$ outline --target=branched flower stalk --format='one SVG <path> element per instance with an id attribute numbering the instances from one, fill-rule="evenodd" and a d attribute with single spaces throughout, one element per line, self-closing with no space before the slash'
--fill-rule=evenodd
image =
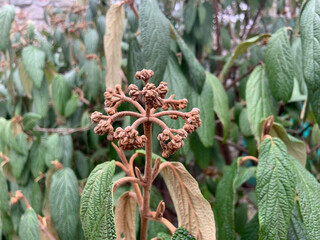
<path id="1" fill-rule="evenodd" d="M 153 182 L 163 165 L 158 157 L 153 166 L 152 159 L 152 123 L 158 124 L 163 130 L 157 137 L 163 150 L 162 157 L 166 158 L 178 151 L 184 144 L 184 139 L 201 125 L 200 114 L 200 109 L 194 108 L 189 112 L 182 112 L 178 111 L 186 108 L 188 102 L 187 99 L 175 100 L 173 95 L 166 99 L 165 98 L 168 91 L 167 83 L 163 82 L 157 87 L 148 81 L 154 75 L 153 71 L 145 69 L 136 73 L 135 78 L 145 81 L 145 87 L 140 91 L 136 85 L 131 84 L 128 88 L 130 97 L 126 96 L 118 84 L 114 90 L 108 88 L 105 93 L 105 110 L 108 115 L 104 115 L 99 112 L 92 113 L 91 118 L 92 122 L 98 124 L 94 129 L 95 133 L 102 135 L 106 134 L 109 141 L 118 141 L 118 147 L 112 142 L 121 160 L 115 164 L 125 172 L 127 176 L 119 180 L 114 183 L 114 191 L 122 184 L 130 182 L 134 188 L 133 196 L 138 205 L 141 218 L 140 240 L 147 240 L 147 228 L 149 220 L 157 221 L 164 224 L 173 234 L 176 228 L 166 219 L 162 216 L 165 210 L 165 204 L 162 200 L 158 206 L 156 211 L 150 211 L 150 190 Z M 144 175 L 140 171 L 138 167 L 134 168 L 134 160 L 138 155 L 136 152 L 128 161 L 123 151 L 137 149 L 145 147 L 145 158 Z M 159 117 L 168 116 L 173 119 L 183 118 L 185 122 L 181 129 L 172 129 L 165 124 Z M 112 125 L 119 117 L 129 116 L 137 118 L 133 124 L 124 128 L 118 127 L 115 131 Z M 128 102 L 135 106 L 138 112 L 128 111 L 116 112 L 122 102 Z M 144 134 L 140 136 L 136 128 L 143 123 L 144 130 Z M 156 111 L 161 109 L 164 111 Z M 142 193 L 140 187 L 142 187 Z"/>

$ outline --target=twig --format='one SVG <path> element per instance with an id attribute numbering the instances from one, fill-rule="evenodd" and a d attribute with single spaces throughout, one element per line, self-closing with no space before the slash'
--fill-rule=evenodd
<path id="1" fill-rule="evenodd" d="M 35 127 L 34 130 L 40 132 L 57 133 L 62 135 L 66 135 L 71 134 L 77 132 L 84 132 L 90 130 L 92 128 L 93 124 L 90 123 L 83 127 L 77 128 L 42 128 L 38 126 Z"/>
<path id="2" fill-rule="evenodd" d="M 320 148 L 320 144 L 317 144 L 317 145 L 310 149 L 308 146 L 307 153 L 310 154 L 315 151 L 316 151 Z"/>
<path id="3" fill-rule="evenodd" d="M 42 231 L 47 235 L 50 240 L 56 240 L 54 236 L 50 233 L 44 223 L 42 222 L 46 221 L 44 219 L 46 218 L 42 218 L 39 214 L 38 216 L 38 221 L 41 231 Z"/>
<path id="4" fill-rule="evenodd" d="M 241 151 L 245 153 L 249 154 L 249 151 L 245 148 L 237 144 L 236 144 L 229 140 L 228 139 L 225 143 L 236 148 Z M 214 136 L 215 139 L 221 142 L 223 142 L 223 137 L 218 136 Z"/>
<path id="5" fill-rule="evenodd" d="M 80 88 L 76 87 L 74 87 L 74 91 L 79 94 L 80 100 L 80 101 L 89 106 L 90 106 L 90 102 L 84 97 L 84 93 Z"/>
<path id="6" fill-rule="evenodd" d="M 249 36 L 254 28 L 258 18 L 260 14 L 263 9 L 266 2 L 266 0 L 262 0 L 260 3 L 259 9 L 258 10 L 255 16 L 252 24 L 248 32 L 249 33 L 244 34 L 244 36 Z"/>

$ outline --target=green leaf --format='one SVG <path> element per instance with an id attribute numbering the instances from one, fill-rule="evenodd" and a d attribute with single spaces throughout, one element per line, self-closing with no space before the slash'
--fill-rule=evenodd
<path id="1" fill-rule="evenodd" d="M 32 208 L 28 209 L 27 209 L 21 219 L 19 229 L 19 236 L 21 240 L 35 240 L 40 239 L 40 235 L 39 228 L 38 220 L 37 216 L 35 212 Z"/>
<path id="2" fill-rule="evenodd" d="M 237 175 L 238 167 L 238 160 L 232 162 L 232 164 L 224 174 L 223 177 L 217 186 L 215 203 L 214 208 L 215 215 L 217 228 L 217 239 L 235 239 L 234 212 L 235 185 L 235 179 Z"/>
<path id="3" fill-rule="evenodd" d="M 84 37 L 84 42 L 86 50 L 86 54 L 96 54 L 97 52 L 99 40 L 99 36 L 97 30 L 89 28 L 86 33 Z"/>
<path id="4" fill-rule="evenodd" d="M 307 240 L 307 234 L 305 226 L 299 210 L 299 207 L 297 203 L 295 203 L 293 208 L 292 211 L 290 222 L 287 239 L 290 240 Z"/>
<path id="5" fill-rule="evenodd" d="M 0 198 L 0 215 L 1 213 L 2 212 L 7 212 L 9 209 L 9 201 L 8 188 L 7 181 L 3 173 L 2 168 L 0 171 L 0 193 L 1 191 Z"/>
<path id="6" fill-rule="evenodd" d="M 69 85 L 65 79 L 62 75 L 57 75 L 54 79 L 52 85 L 52 98 L 54 105 L 58 112 L 62 115 L 64 115 L 65 106 L 70 98 L 71 96 L 71 90 Z"/>
<path id="7" fill-rule="evenodd" d="M 204 3 L 203 5 L 200 1 L 197 10 L 198 8 L 198 16 L 200 25 L 201 25 L 205 22 L 206 16 L 206 9 L 204 5 Z M 189 17 L 188 15 L 187 17 Z"/>
<path id="8" fill-rule="evenodd" d="M 67 117 L 68 117 L 72 115 L 76 110 L 78 107 L 80 99 L 78 94 L 74 93 L 72 93 L 72 95 L 70 99 L 68 101 L 65 106 L 65 110 L 64 110 L 66 118 Z"/>
<path id="9" fill-rule="evenodd" d="M 171 240 L 171 235 L 170 235 L 166 233 L 160 232 L 161 233 L 157 233 L 157 238 L 159 238 L 161 240 Z"/>
<path id="10" fill-rule="evenodd" d="M 59 234 L 61 240 L 75 239 L 76 231 L 78 222 L 79 214 L 79 203 L 78 182 L 76 177 L 73 171 L 69 168 L 65 168 L 58 171 L 52 176 L 52 181 L 51 185 L 49 198 L 52 218 L 54 224 Z"/>
<path id="11" fill-rule="evenodd" d="M 81 179 L 87 178 L 89 173 L 89 161 L 88 157 L 84 155 L 81 151 L 77 150 L 74 154 L 75 156 L 76 166 Z"/>
<path id="12" fill-rule="evenodd" d="M 178 227 L 180 228 L 177 228 L 172 237 L 172 240 L 196 240 L 195 237 L 194 237 L 190 234 L 189 233 L 187 230 L 182 227 Z"/>
<path id="13" fill-rule="evenodd" d="M 30 203 L 32 207 L 35 211 L 37 214 L 41 214 L 42 207 L 43 203 L 42 201 L 43 199 L 41 190 L 40 186 L 38 182 L 33 182 L 32 186 L 31 203 Z"/>
<path id="14" fill-rule="evenodd" d="M 116 239 L 115 225 L 114 220 L 113 210 L 112 195 L 112 179 L 114 174 L 115 168 L 115 161 L 110 161 L 112 162 L 107 162 L 97 165 L 90 175 L 84 189 L 81 197 L 81 201 L 80 216 L 84 232 L 86 239 L 93 240 L 97 240 L 108 239 L 112 240 Z"/>
<path id="15" fill-rule="evenodd" d="M 247 82 L 246 91 L 246 102 L 248 115 L 248 119 L 251 125 L 251 129 L 257 138 L 259 135 L 259 125 L 262 120 L 272 115 L 276 116 L 276 103 L 270 92 L 269 83 L 265 75 L 265 70 L 264 66 L 257 66 L 251 74 Z"/>
<path id="16" fill-rule="evenodd" d="M 287 32 L 287 28 L 280 28 L 277 32 L 273 34 L 268 43 L 267 46 L 265 58 L 266 67 L 266 71 L 269 81 L 270 88 L 273 95 L 278 101 L 282 100 L 286 102 L 290 99 L 292 94 L 294 82 L 294 69 L 293 54 L 292 49 L 290 45 Z"/>
<path id="17" fill-rule="evenodd" d="M 37 141 L 34 141 L 31 147 L 29 155 L 31 168 L 31 171 L 34 178 L 38 177 L 40 172 L 44 173 L 45 169 L 45 146 L 42 142 L 38 143 Z"/>
<path id="18" fill-rule="evenodd" d="M 33 87 L 32 93 L 33 99 L 33 111 L 38 114 L 42 117 L 45 117 L 47 113 L 48 110 L 49 96 L 50 98 L 48 84 L 46 80 L 44 80 L 43 82 L 42 80 L 41 88 Z"/>
<path id="19" fill-rule="evenodd" d="M 45 162 L 48 167 L 50 167 L 52 166 L 51 161 L 57 160 L 60 161 L 62 157 L 62 148 L 59 135 L 57 133 L 53 133 L 55 134 L 50 135 L 47 140 L 45 144 Z"/>
<path id="20" fill-rule="evenodd" d="M 247 110 L 245 107 L 241 112 L 239 119 L 239 123 L 240 129 L 244 136 L 251 136 L 253 135 L 250 124 L 248 119 L 248 115 Z"/>
<path id="21" fill-rule="evenodd" d="M 307 156 L 306 147 L 305 143 L 301 140 L 290 135 L 288 135 L 284 127 L 278 123 L 274 123 L 269 133 L 270 136 L 280 138 L 285 144 L 287 148 L 289 154 L 301 162 L 301 164 L 305 165 L 306 164 Z M 262 121 L 259 128 L 260 130 L 260 138 L 262 135 L 262 128 L 265 122 L 266 121 Z"/>
<path id="22" fill-rule="evenodd" d="M 19 75 L 20 81 L 26 94 L 30 99 L 32 98 L 32 94 L 33 82 L 31 78 L 29 76 L 23 64 L 23 62 L 20 62 L 19 67 Z"/>
<path id="23" fill-rule="evenodd" d="M 227 138 L 229 133 L 230 125 L 230 118 L 228 102 L 228 97 L 224 88 L 218 78 L 208 72 L 207 71 L 206 77 L 213 89 L 213 94 L 214 110 L 217 115 L 219 118 L 223 126 L 223 132 L 224 142 Z"/>
<path id="24" fill-rule="evenodd" d="M 34 46 L 30 45 L 22 49 L 22 61 L 28 74 L 37 88 L 41 87 L 44 75 L 45 59 L 45 53 L 41 50 Z"/>
<path id="25" fill-rule="evenodd" d="M 186 5 L 183 9 L 183 14 L 185 29 L 185 30 L 188 35 L 191 31 L 195 22 L 197 14 L 197 10 L 195 7 L 194 1 L 193 0 L 189 0 Z"/>
<path id="26" fill-rule="evenodd" d="M 253 177 L 256 171 L 256 167 L 240 167 L 237 174 L 235 179 L 234 182 L 235 189 L 239 188 L 241 185 L 247 181 L 252 177 Z"/>
<path id="27" fill-rule="evenodd" d="M 221 73 L 219 76 L 219 80 L 221 81 L 227 72 L 228 70 L 233 64 L 237 57 L 243 54 L 247 51 L 248 48 L 265 38 L 271 37 L 270 36 L 270 34 L 262 34 L 248 39 L 242 42 L 237 46 L 232 55 L 229 59 L 225 64 Z"/>
<path id="28" fill-rule="evenodd" d="M 259 161 L 257 169 L 257 187 L 256 187 L 258 207 L 260 228 L 259 231 L 259 239 L 286 239 L 292 210 L 294 201 L 295 191 L 295 179 L 294 172 L 285 144 L 278 138 L 266 138 L 259 147 Z"/>
<path id="29" fill-rule="evenodd" d="M 299 85 L 299 89 L 301 94 L 305 94 L 307 93 L 306 84 L 304 79 L 303 66 L 303 54 L 302 50 L 301 37 L 296 37 L 298 38 L 295 38 L 292 44 L 292 48 L 294 57 L 295 68 L 294 69 L 295 71 L 295 75 L 298 81 Z"/>
<path id="30" fill-rule="evenodd" d="M 14 176 L 18 179 L 20 178 L 23 171 L 28 158 L 28 153 L 29 145 L 28 147 L 27 137 L 28 137 L 25 133 L 22 133 L 18 134 L 16 139 L 19 146 L 22 152 L 22 154 L 21 154 L 17 152 L 13 149 L 11 149 L 10 154 L 10 163 L 12 172 Z"/>
<path id="31" fill-rule="evenodd" d="M 24 130 L 33 130 L 33 129 L 41 118 L 43 118 L 38 114 L 30 112 L 26 113 L 23 117 L 23 126 Z"/>
<path id="32" fill-rule="evenodd" d="M 4 53 L 8 47 L 8 46 L 10 43 L 10 33 L 11 25 L 14 19 L 15 15 L 15 9 L 13 5 L 3 5 L 0 11 L 0 40 L 1 38 L 0 44 L 0 48 Z"/>
<path id="33" fill-rule="evenodd" d="M 62 151 L 61 163 L 62 163 L 64 167 L 71 167 L 72 163 L 72 161 L 73 149 L 74 149 L 72 136 L 70 134 L 68 135 L 64 135 L 60 136 L 60 144 Z"/>
<path id="34" fill-rule="evenodd" d="M 97 64 L 96 60 L 90 60 L 86 62 L 85 67 L 85 72 L 87 76 L 87 81 L 88 95 L 89 99 L 94 99 L 99 93 L 101 89 L 102 83 L 102 78 L 101 71 L 98 65 Z"/>
<path id="35" fill-rule="evenodd" d="M 138 86 L 142 86 L 141 80 L 137 80 L 135 77 L 135 73 L 140 70 L 143 69 L 145 64 L 144 61 L 139 43 L 136 37 L 134 37 L 129 43 L 128 62 L 127 69 L 128 83 L 130 84 L 134 84 Z"/>
<path id="36" fill-rule="evenodd" d="M 157 85 L 163 80 L 163 76 L 165 71 L 169 55 L 170 47 L 170 34 L 169 21 L 163 14 L 159 8 L 157 2 L 154 0 L 142 0 L 140 5 L 139 12 L 139 22 L 142 51 L 146 64 L 146 68 L 154 71 L 154 76 L 150 81 L 156 85 Z"/>
<path id="37" fill-rule="evenodd" d="M 241 235 L 241 240 L 258 240 L 259 238 L 259 227 L 258 216 L 258 212 L 250 221 L 245 227 Z"/>
<path id="38" fill-rule="evenodd" d="M 206 78 L 205 70 L 204 69 L 196 58 L 194 54 L 179 35 L 174 29 L 174 28 L 171 24 L 171 27 L 173 30 L 177 39 L 177 42 L 183 56 L 183 60 L 186 62 L 187 66 L 187 70 L 191 84 L 198 93 L 201 93 L 202 90 L 205 82 Z M 191 2 L 193 1 L 188 1 Z"/>
<path id="39" fill-rule="evenodd" d="M 294 169 L 297 183 L 296 186 L 299 198 L 299 202 L 302 218 L 305 224 L 307 235 L 309 239 L 320 239 L 320 220 L 319 222 L 320 216 L 320 185 L 310 172 L 309 172 L 302 166 L 300 162 L 293 158 L 289 158 Z"/>

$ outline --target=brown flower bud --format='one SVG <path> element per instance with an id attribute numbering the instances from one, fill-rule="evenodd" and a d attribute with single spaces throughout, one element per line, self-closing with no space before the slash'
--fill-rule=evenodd
<path id="1" fill-rule="evenodd" d="M 137 86 L 133 84 L 130 84 L 128 88 L 129 92 L 129 94 L 134 101 L 138 101 L 139 100 L 140 92 Z"/>
<path id="2" fill-rule="evenodd" d="M 95 112 L 91 114 L 91 122 L 94 123 L 99 123 L 103 115 L 103 114 L 97 111 L 95 111 Z"/>
<path id="3" fill-rule="evenodd" d="M 146 82 L 151 78 L 153 77 L 154 73 L 152 70 L 143 69 L 142 71 L 137 71 L 135 75 L 135 78 L 138 79 L 142 80 Z"/>

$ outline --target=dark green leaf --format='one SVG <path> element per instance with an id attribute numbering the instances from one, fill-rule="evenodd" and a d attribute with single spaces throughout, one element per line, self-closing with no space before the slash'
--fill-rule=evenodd
<path id="1" fill-rule="evenodd" d="M 1 169 L 0 171 L 0 190 L 1 194 L 0 195 L 0 212 L 7 212 L 9 209 L 9 202 L 8 187 L 6 179 Z"/>
<path id="2" fill-rule="evenodd" d="M 30 160 L 31 170 L 33 177 L 35 178 L 39 176 L 39 172 L 44 173 L 45 169 L 45 150 L 46 152 L 45 146 L 42 142 L 38 143 L 37 141 L 34 141 L 31 147 L 29 156 Z"/>
<path id="3" fill-rule="evenodd" d="M 76 231 L 78 222 L 79 214 L 79 203 L 78 182 L 76 177 L 73 171 L 69 168 L 65 168 L 58 171 L 52 176 L 52 182 L 49 195 L 52 218 L 54 224 L 59 234 L 60 239 L 63 240 L 75 239 Z"/>
<path id="4" fill-rule="evenodd" d="M 28 137 L 25 133 L 21 133 L 17 135 L 17 142 L 22 152 L 21 154 L 17 152 L 13 149 L 11 149 L 10 154 L 10 163 L 13 175 L 17 178 L 20 178 L 23 171 L 28 158 L 28 153 L 29 145 L 28 147 L 27 137 Z"/>
<path id="5" fill-rule="evenodd" d="M 61 162 L 62 163 L 64 167 L 71 167 L 72 163 L 72 161 L 73 149 L 74 149 L 72 137 L 71 135 L 62 135 L 64 136 L 60 136 L 60 145 L 62 149 L 62 153 Z"/>
<path id="6" fill-rule="evenodd" d="M 295 191 L 295 179 L 294 172 L 285 144 L 278 138 L 266 138 L 260 146 L 259 161 L 257 169 L 257 195 L 259 218 L 260 227 L 259 232 L 259 239 L 286 239 L 292 210 L 294 201 Z"/>
<path id="7" fill-rule="evenodd" d="M 87 178 L 89 173 L 89 161 L 88 157 L 83 154 L 82 152 L 77 150 L 74 155 L 75 155 L 76 166 L 79 174 L 81 178 L 82 179 Z"/>
<path id="8" fill-rule="evenodd" d="M 65 114 L 64 109 L 65 111 L 65 106 L 70 98 L 71 96 L 71 90 L 69 85 L 65 79 L 62 75 L 57 75 L 54 79 L 52 85 L 52 99 L 55 107 L 60 114 L 63 115 Z"/>
<path id="9" fill-rule="evenodd" d="M 252 177 L 253 177 L 256 171 L 256 167 L 240 167 L 238 171 L 238 173 L 234 181 L 234 185 L 235 189 L 239 188 L 241 185 L 247 181 Z"/>
<path id="10" fill-rule="evenodd" d="M 41 118 L 42 117 L 38 114 L 30 112 L 26 113 L 23 117 L 23 126 L 24 130 L 31 130 L 35 127 L 37 123 Z"/>
<path id="11" fill-rule="evenodd" d="M 33 182 L 32 187 L 31 203 L 30 203 L 32 207 L 35 211 L 37 214 L 41 214 L 42 205 L 42 194 L 40 186 L 38 182 Z"/>
<path id="12" fill-rule="evenodd" d="M 248 215 L 247 216 L 248 210 L 248 205 L 245 203 L 241 203 L 236 207 L 235 212 L 235 230 L 237 233 L 241 233 L 244 229 L 247 221 Z"/>
<path id="13" fill-rule="evenodd" d="M 114 174 L 115 168 L 115 161 L 110 161 L 112 162 L 107 162 L 97 165 L 90 175 L 83 191 L 81 198 L 81 204 L 80 215 L 85 237 L 90 240 L 97 240 L 108 239 L 112 240 L 116 239 L 116 236 L 114 220 L 112 198 L 112 179 Z"/>
<path id="14" fill-rule="evenodd" d="M 192 29 L 196 19 L 197 13 L 197 8 L 196 10 L 195 5 L 193 1 L 194 0 L 189 0 L 186 5 L 183 9 L 183 13 L 185 28 L 186 33 L 190 33 Z"/>
<path id="15" fill-rule="evenodd" d="M 259 229 L 258 214 L 256 214 L 245 227 L 241 235 L 241 240 L 258 240 L 259 238 Z"/>
<path id="16" fill-rule="evenodd" d="M 28 74 L 37 88 L 41 88 L 42 83 L 44 75 L 45 59 L 45 53 L 41 50 L 34 46 L 30 45 L 22 49 L 22 61 Z"/>
<path id="17" fill-rule="evenodd" d="M 172 237 L 172 240 L 196 240 L 195 237 L 194 237 L 190 234 L 189 233 L 187 230 L 182 227 L 178 227 L 180 228 L 177 228 Z"/>
<path id="18" fill-rule="evenodd" d="M 289 227 L 287 240 L 307 240 L 308 238 L 307 239 L 308 233 L 307 235 L 305 224 L 304 226 L 303 220 L 300 213 L 298 204 L 296 202 L 293 207 Z"/>
<path id="19" fill-rule="evenodd" d="M 35 212 L 32 208 L 28 209 L 27 209 L 21 219 L 20 225 L 19 228 L 19 236 L 21 240 L 36 240 L 40 239 L 40 235 L 39 228 L 38 220 L 37 216 Z"/>
<path id="20" fill-rule="evenodd" d="M 294 77 L 294 69 L 293 54 L 292 49 L 290 45 L 287 32 L 287 28 L 282 28 L 272 35 L 272 36 L 268 42 L 265 58 L 266 66 L 266 71 L 269 81 L 270 88 L 273 95 L 277 100 L 287 102 L 291 97 L 293 89 Z"/>
<path id="21" fill-rule="evenodd" d="M 239 119 L 239 124 L 241 132 L 245 135 L 243 136 L 251 136 L 253 135 L 250 124 L 248 119 L 248 115 L 247 110 L 245 107 L 241 112 Z"/>
<path id="22" fill-rule="evenodd" d="M 51 161 L 57 160 L 60 161 L 62 157 L 62 148 L 59 135 L 55 133 L 51 135 L 50 135 L 47 140 L 45 144 L 45 162 L 48 167 L 50 167 L 52 166 Z"/>
<path id="23" fill-rule="evenodd" d="M 142 0 L 140 5 L 139 12 L 139 21 L 142 50 L 143 55 L 146 62 L 146 68 L 150 69 L 154 71 L 154 76 L 150 81 L 156 85 L 157 85 L 163 80 L 163 76 L 165 71 L 169 55 L 170 45 L 170 34 L 169 21 L 163 14 L 159 8 L 157 2 L 154 0 Z"/>
<path id="24" fill-rule="evenodd" d="M 13 5 L 3 5 L 0 11 L 0 40 L 1 38 L 0 44 L 0 48 L 4 53 L 8 47 L 8 46 L 10 43 L 10 33 L 11 25 L 14 19 L 15 15 L 15 9 Z"/>
<path id="25" fill-rule="evenodd" d="M 137 80 L 135 77 L 135 73 L 140 70 L 143 69 L 145 64 L 144 61 L 140 47 L 139 43 L 136 37 L 134 37 L 129 43 L 128 62 L 127 69 L 128 83 L 130 84 L 134 84 L 138 86 L 140 86 L 142 85 L 141 80 Z"/>

